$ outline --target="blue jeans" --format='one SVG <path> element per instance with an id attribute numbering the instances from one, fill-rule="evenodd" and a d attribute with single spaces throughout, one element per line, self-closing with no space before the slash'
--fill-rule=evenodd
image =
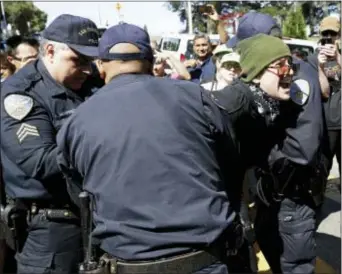
<path id="1" fill-rule="evenodd" d="M 58 222 L 48 220 L 43 215 L 39 214 L 34 216 L 28 225 L 28 236 L 20 253 L 16 253 L 17 264 L 18 262 L 17 273 L 27 274 L 32 273 L 40 274 L 41 273 L 78 273 L 78 265 L 82 258 L 81 235 L 81 230 L 79 225 L 65 220 Z"/>

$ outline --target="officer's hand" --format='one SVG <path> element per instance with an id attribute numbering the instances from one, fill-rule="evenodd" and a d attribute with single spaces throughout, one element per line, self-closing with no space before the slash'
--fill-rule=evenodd
<path id="1" fill-rule="evenodd" d="M 182 63 L 186 66 L 184 67 L 196 67 L 197 65 L 197 61 L 193 59 L 188 60 L 184 61 L 184 63 Z"/>
<path id="2" fill-rule="evenodd" d="M 216 10 L 215 7 L 211 4 L 209 4 L 205 5 L 211 8 L 211 13 L 203 13 L 203 15 L 207 15 L 210 19 L 216 22 L 220 20 L 219 15 Z"/>

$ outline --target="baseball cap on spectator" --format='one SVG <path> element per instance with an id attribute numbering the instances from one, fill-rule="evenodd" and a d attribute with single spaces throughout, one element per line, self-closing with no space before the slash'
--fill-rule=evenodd
<path id="1" fill-rule="evenodd" d="M 221 65 L 222 64 L 226 62 L 234 62 L 239 63 L 240 61 L 240 55 L 234 52 L 231 52 L 233 53 L 229 53 L 224 55 L 223 56 L 220 61 Z"/>
<path id="2" fill-rule="evenodd" d="M 340 26 L 341 24 L 337 17 L 331 16 L 327 16 L 329 17 L 325 17 L 321 22 L 320 27 L 320 31 L 321 33 L 325 31 L 330 30 L 336 32 L 340 32 Z"/>
<path id="3" fill-rule="evenodd" d="M 270 15 L 257 12 L 251 11 L 244 15 L 239 19 L 239 23 L 236 35 L 229 40 L 227 44 L 228 48 L 235 48 L 240 41 L 261 33 L 269 35 L 273 34 L 275 36 L 281 36 L 281 30 L 275 19 Z"/>
<path id="4" fill-rule="evenodd" d="M 96 24 L 92 21 L 86 18 L 81 17 L 68 14 L 62 14 L 53 21 L 50 24 L 43 32 L 42 35 L 43 38 L 53 41 L 67 44 L 70 48 L 83 55 L 90 57 L 98 57 L 98 42 L 99 38 L 98 31 Z"/>
<path id="5" fill-rule="evenodd" d="M 223 44 L 222 45 L 218 45 L 213 52 L 213 55 L 217 55 L 229 53 L 233 52 L 233 50 L 232 49 L 227 47 L 227 45 Z"/>
<path id="6" fill-rule="evenodd" d="M 99 58 L 103 60 L 120 60 L 124 61 L 135 60 L 145 60 L 153 62 L 153 51 L 150 44 L 150 38 L 147 32 L 143 29 L 135 25 L 126 23 L 124 23 L 113 26 L 105 31 L 102 36 L 99 43 Z M 112 47 L 121 43 L 126 43 L 134 45 L 141 51 L 137 53 L 111 53 L 110 51 Z"/>
<path id="7" fill-rule="evenodd" d="M 240 55 L 240 65 L 242 69 L 241 80 L 245 82 L 249 82 L 256 78 L 265 68 L 273 62 L 281 58 L 286 57 L 291 57 L 291 53 L 288 46 L 280 39 L 269 35 L 259 34 L 247 39 L 242 41 L 238 44 L 237 51 Z"/>

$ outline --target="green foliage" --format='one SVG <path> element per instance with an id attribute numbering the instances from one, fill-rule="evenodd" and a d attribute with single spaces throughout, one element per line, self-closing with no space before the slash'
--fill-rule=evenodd
<path id="1" fill-rule="evenodd" d="M 26 35 L 34 32 L 38 32 L 43 30 L 47 21 L 47 14 L 42 11 L 35 6 L 33 4 L 31 1 L 5 1 L 4 6 L 7 23 L 11 24 L 13 29 L 19 30 L 21 35 Z M 29 21 L 30 26 L 31 27 L 27 26 Z"/>
<path id="2" fill-rule="evenodd" d="M 301 6 L 298 5 L 291 9 L 288 15 L 287 16 L 283 26 L 283 35 L 288 37 L 302 39 L 307 39 L 306 32 L 306 27 L 305 20 L 303 15 Z"/>
<path id="3" fill-rule="evenodd" d="M 207 17 L 199 13 L 198 8 L 199 6 L 207 4 L 212 4 L 218 10 L 219 10 L 221 1 L 192 1 L 192 8 L 193 24 L 194 32 L 200 32 L 204 33 L 209 31 L 210 32 L 215 32 L 216 26 L 215 28 L 215 24 L 212 24 L 209 19 L 209 24 Z M 187 12 L 187 5 L 186 1 L 169 1 L 165 4 L 167 4 L 168 9 L 174 12 L 177 12 L 182 23 L 186 22 L 187 20 L 188 13 Z M 185 33 L 186 32 L 188 32 L 188 25 L 186 25 Z M 209 26 L 209 30 L 207 29 Z"/>
<path id="4" fill-rule="evenodd" d="M 277 17 L 282 20 L 286 17 L 288 11 L 293 4 L 293 2 L 281 1 L 224 1 L 226 2 L 218 1 L 192 1 L 193 26 L 195 30 L 202 32 L 207 32 L 207 21 L 205 17 L 198 12 L 198 6 L 205 4 L 213 4 L 220 15 L 222 9 L 223 3 L 229 4 L 229 8 L 236 12 L 245 13 L 251 10 L 259 11 L 265 13 L 269 14 L 274 17 Z M 187 12 L 186 10 L 187 6 L 186 1 L 168 1 L 167 4 L 169 10 L 179 13 L 178 14 L 182 23 L 187 22 Z M 185 32 L 189 31 L 188 30 L 188 26 L 186 26 Z"/>

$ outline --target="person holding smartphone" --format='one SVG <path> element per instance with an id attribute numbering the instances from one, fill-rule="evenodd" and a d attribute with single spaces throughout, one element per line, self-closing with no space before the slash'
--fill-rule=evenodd
<path id="1" fill-rule="evenodd" d="M 338 18 L 331 16 L 322 19 L 320 26 L 320 33 L 321 35 L 320 44 L 316 53 L 308 58 L 309 63 L 319 70 L 322 70 L 329 86 L 330 96 L 325 100 L 324 105 L 325 117 L 328 130 L 329 149 L 328 162 L 328 170 L 330 170 L 332 166 L 334 156 L 336 156 L 339 167 L 339 171 L 341 174 L 341 60 L 340 37 L 340 29 L 341 23 Z"/>

